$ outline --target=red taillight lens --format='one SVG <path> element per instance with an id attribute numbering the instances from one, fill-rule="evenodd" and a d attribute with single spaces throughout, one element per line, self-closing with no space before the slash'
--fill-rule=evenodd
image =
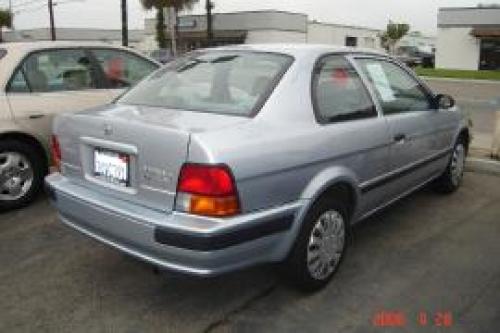
<path id="1" fill-rule="evenodd" d="M 60 166 L 62 157 L 61 152 L 60 145 L 57 136 L 53 135 L 51 137 L 51 150 L 52 162 L 53 166 L 57 171 L 61 170 Z"/>
<path id="2" fill-rule="evenodd" d="M 176 206 L 178 210 L 184 211 L 192 214 L 208 216 L 225 217 L 238 214 L 240 210 L 236 186 L 234 179 L 230 170 L 227 166 L 215 165 L 185 164 L 180 171 Z"/>
<path id="3" fill-rule="evenodd" d="M 212 166 L 192 164 L 185 164 L 182 169 L 180 174 L 178 190 L 180 192 L 210 196 L 222 196 L 235 194 L 235 187 L 231 173 L 227 167 L 221 166 Z"/>

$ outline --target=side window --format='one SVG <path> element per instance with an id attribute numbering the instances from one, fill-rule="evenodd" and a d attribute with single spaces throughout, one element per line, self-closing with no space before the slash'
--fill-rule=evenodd
<path id="1" fill-rule="evenodd" d="M 27 58 L 15 74 L 10 84 L 8 92 L 20 92 L 27 91 L 29 86 L 31 92 L 42 92 L 71 91 L 89 89 L 95 88 L 96 86 L 92 72 L 89 59 L 83 50 L 77 50 L 66 49 L 62 50 L 53 50 L 34 53 Z"/>
<path id="2" fill-rule="evenodd" d="M 393 114 L 412 111 L 421 111 L 431 109 L 431 104 L 430 99 L 423 88 L 412 76 L 399 66 L 391 62 L 377 59 L 357 59 L 377 94 L 377 96 L 380 101 L 384 114 Z"/>
<path id="3" fill-rule="evenodd" d="M 373 117 L 377 115 L 374 105 L 366 88 L 363 84 L 358 74 L 348 61 L 342 56 L 333 55 L 323 58 L 315 70 L 313 81 L 313 98 L 317 115 L 322 122 L 330 122 Z"/>
<path id="4" fill-rule="evenodd" d="M 93 50 L 94 55 L 99 63 L 108 82 L 110 87 L 113 89 L 124 88 L 132 86 L 157 69 L 159 67 L 151 62 L 131 53 L 123 51 L 108 49 L 103 49 L 101 50 Z"/>
<path id="5" fill-rule="evenodd" d="M 9 87 L 8 92 L 22 93 L 26 93 L 30 92 L 30 90 L 28 86 L 24 75 L 22 71 L 18 70 L 16 74 L 13 78 L 11 82 Z"/>

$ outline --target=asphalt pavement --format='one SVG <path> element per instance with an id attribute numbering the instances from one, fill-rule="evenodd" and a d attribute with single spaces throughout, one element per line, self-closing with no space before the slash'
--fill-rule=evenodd
<path id="1" fill-rule="evenodd" d="M 283 283 L 271 266 L 260 267 L 213 279 L 199 279 L 167 273 L 155 274 L 150 267 L 62 226 L 44 196 L 29 208 L 0 216 L 0 332 L 223 332 L 227 331 L 262 332 L 380 332 L 393 325 L 392 332 L 500 332 L 500 177 L 467 172 L 463 189 L 450 196 L 439 195 L 430 190 L 421 191 L 354 227 L 353 240 L 346 258 L 330 285 L 324 290 L 312 295 L 300 293 Z"/>

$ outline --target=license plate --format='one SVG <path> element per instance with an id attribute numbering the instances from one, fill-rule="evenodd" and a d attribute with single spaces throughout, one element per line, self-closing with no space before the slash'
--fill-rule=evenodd
<path id="1" fill-rule="evenodd" d="M 129 162 L 130 160 L 129 155 L 106 150 L 95 149 L 94 154 L 94 176 L 99 179 L 119 186 L 125 187 L 129 185 Z"/>

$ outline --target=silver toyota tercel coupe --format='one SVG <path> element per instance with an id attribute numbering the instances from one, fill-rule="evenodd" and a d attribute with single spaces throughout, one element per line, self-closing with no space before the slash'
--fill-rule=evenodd
<path id="1" fill-rule="evenodd" d="M 307 45 L 247 45 L 197 51 L 187 54 L 151 75 L 111 105 L 74 114 L 61 115 L 55 120 L 52 150 L 60 171 L 46 178 L 47 189 L 63 223 L 95 239 L 161 268 L 201 276 L 211 276 L 262 263 L 281 263 L 291 280 L 304 289 L 315 290 L 325 285 L 336 271 L 345 251 L 350 226 L 430 182 L 442 192 L 454 192 L 461 183 L 470 136 L 467 121 L 449 96 L 435 94 L 406 67 L 393 58 L 375 51 Z"/>

